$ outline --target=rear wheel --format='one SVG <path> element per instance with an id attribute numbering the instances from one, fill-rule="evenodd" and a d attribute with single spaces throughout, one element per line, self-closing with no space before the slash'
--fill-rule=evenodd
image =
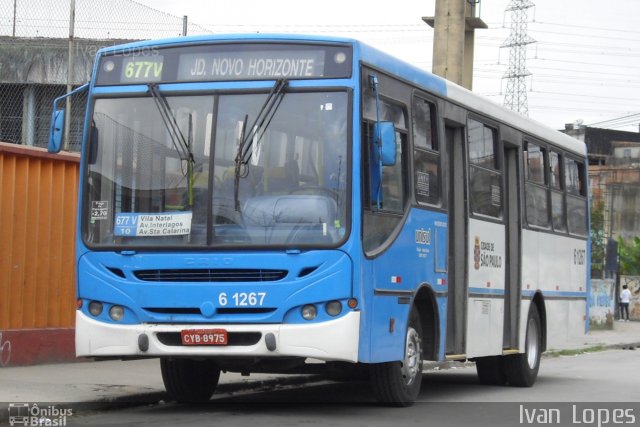
<path id="1" fill-rule="evenodd" d="M 532 305 L 528 315 L 525 348 L 525 353 L 507 356 L 504 361 L 505 365 L 505 371 L 509 385 L 520 387 L 530 387 L 535 383 L 537 376 L 540 364 L 542 345 L 542 332 L 540 316 L 536 307 Z"/>
<path id="2" fill-rule="evenodd" d="M 488 357 L 477 358 L 475 361 L 478 377 L 481 384 L 490 385 L 504 385 L 507 381 L 504 365 L 504 356 L 492 356 Z"/>
<path id="3" fill-rule="evenodd" d="M 205 402 L 209 400 L 214 392 L 219 380 L 220 370 L 216 363 L 210 360 L 199 360 L 174 358 L 160 358 L 162 378 L 166 389 L 173 399 L 182 403 L 192 403 Z"/>
<path id="4" fill-rule="evenodd" d="M 422 330 L 418 311 L 412 310 L 406 334 L 405 345 L 405 356 L 402 362 L 388 362 L 371 365 L 371 382 L 374 394 L 379 402 L 394 406 L 411 406 L 419 395 L 422 379 Z"/>

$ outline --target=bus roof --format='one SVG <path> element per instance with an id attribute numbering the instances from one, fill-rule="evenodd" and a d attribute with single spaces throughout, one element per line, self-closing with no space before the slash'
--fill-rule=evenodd
<path id="1" fill-rule="evenodd" d="M 210 42 L 266 42 L 270 41 L 279 42 L 341 43 L 354 45 L 354 56 L 364 62 L 381 69 L 404 80 L 471 110 L 478 112 L 495 120 L 509 125 L 525 133 L 550 142 L 582 156 L 586 156 L 586 146 L 583 142 L 510 110 L 503 106 L 453 83 L 355 39 L 342 37 L 290 34 L 252 34 L 228 34 L 202 35 L 155 40 L 140 41 L 102 48 L 97 55 L 101 55 L 162 46 L 166 47 L 184 44 L 198 44 Z"/>
<path id="2" fill-rule="evenodd" d="M 582 156 L 586 156 L 586 146 L 583 142 L 536 121 L 523 116 L 487 98 L 474 93 L 458 85 L 383 52 L 356 40 L 352 40 L 359 48 L 359 58 L 365 62 L 385 70 L 405 80 L 409 81 L 468 109 L 478 112 L 495 120 L 509 125 L 523 132 L 552 143 Z"/>

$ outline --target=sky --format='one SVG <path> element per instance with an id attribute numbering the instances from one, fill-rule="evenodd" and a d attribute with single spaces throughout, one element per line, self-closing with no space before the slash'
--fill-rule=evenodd
<path id="1" fill-rule="evenodd" d="M 536 42 L 527 46 L 527 67 L 531 74 L 527 81 L 527 92 L 529 117 L 557 129 L 563 129 L 568 122 L 636 132 L 640 131 L 640 28 L 637 24 L 640 13 L 640 0 L 530 0 L 536 5 L 528 10 L 528 33 Z M 306 33 L 354 37 L 431 72 L 434 30 L 422 21 L 422 16 L 434 16 L 435 0 L 396 0 L 389 4 L 359 0 L 326 0 L 309 2 L 297 0 L 135 0 L 141 4 L 178 16 L 186 15 L 191 22 L 218 33 L 256 32 L 267 33 Z M 481 0 L 479 15 L 490 28 L 476 31 L 473 91 L 502 105 L 507 84 L 503 78 L 508 68 L 509 50 L 500 47 L 508 37 L 511 14 L 504 11 L 511 0 Z"/>

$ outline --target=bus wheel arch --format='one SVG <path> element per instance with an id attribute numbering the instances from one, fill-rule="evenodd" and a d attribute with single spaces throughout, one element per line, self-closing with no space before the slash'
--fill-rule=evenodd
<path id="1" fill-rule="evenodd" d="M 419 288 L 414 299 L 414 307 L 417 311 L 419 315 L 422 328 L 423 352 L 423 359 L 435 361 L 438 360 L 438 354 L 440 338 L 439 318 L 439 314 L 437 302 L 433 289 L 428 285 L 424 285 Z"/>
<path id="2" fill-rule="evenodd" d="M 547 347 L 547 318 L 544 297 L 540 291 L 537 291 L 534 295 L 532 299 L 531 305 L 535 307 L 538 311 L 540 319 L 541 325 L 541 340 L 542 352 L 546 351 Z"/>

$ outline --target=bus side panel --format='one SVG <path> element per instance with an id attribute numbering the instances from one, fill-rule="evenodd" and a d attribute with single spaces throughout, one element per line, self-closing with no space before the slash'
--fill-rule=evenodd
<path id="1" fill-rule="evenodd" d="M 442 259 L 446 259 L 447 251 L 447 240 L 442 232 L 436 232 L 436 228 L 446 227 L 447 219 L 445 214 L 416 209 L 412 209 L 399 234 L 387 250 L 369 262 L 373 263 L 370 277 L 363 276 L 365 288 L 370 282 L 373 296 L 373 303 L 367 313 L 370 330 L 370 355 L 360 354 L 360 360 L 364 362 L 380 362 L 400 360 L 404 357 L 406 330 L 409 316 L 416 290 L 422 285 L 428 285 L 437 293 L 444 293 L 446 289 L 446 271 L 436 268 L 436 259 L 440 265 Z M 438 330 L 442 325 L 428 325 Z M 444 313 L 437 313 L 436 318 L 441 319 Z M 442 237 L 436 239 L 436 234 Z M 361 344 L 360 348 L 367 348 Z"/>
<path id="2" fill-rule="evenodd" d="M 584 335 L 584 318 L 586 311 L 587 283 L 587 240 L 524 229 L 523 234 L 523 296 L 530 299 L 536 291 L 541 291 L 544 297 L 547 317 L 547 349 L 558 349 L 566 347 L 569 339 Z M 528 308 L 523 302 L 520 326 L 520 351 L 524 350 L 524 341 Z"/>
<path id="3" fill-rule="evenodd" d="M 466 353 L 467 357 L 477 357 L 502 354 L 503 337 L 506 253 L 505 246 L 505 225 L 473 219 L 469 219 L 468 251 L 469 293 L 467 324 L 467 344 Z"/>

